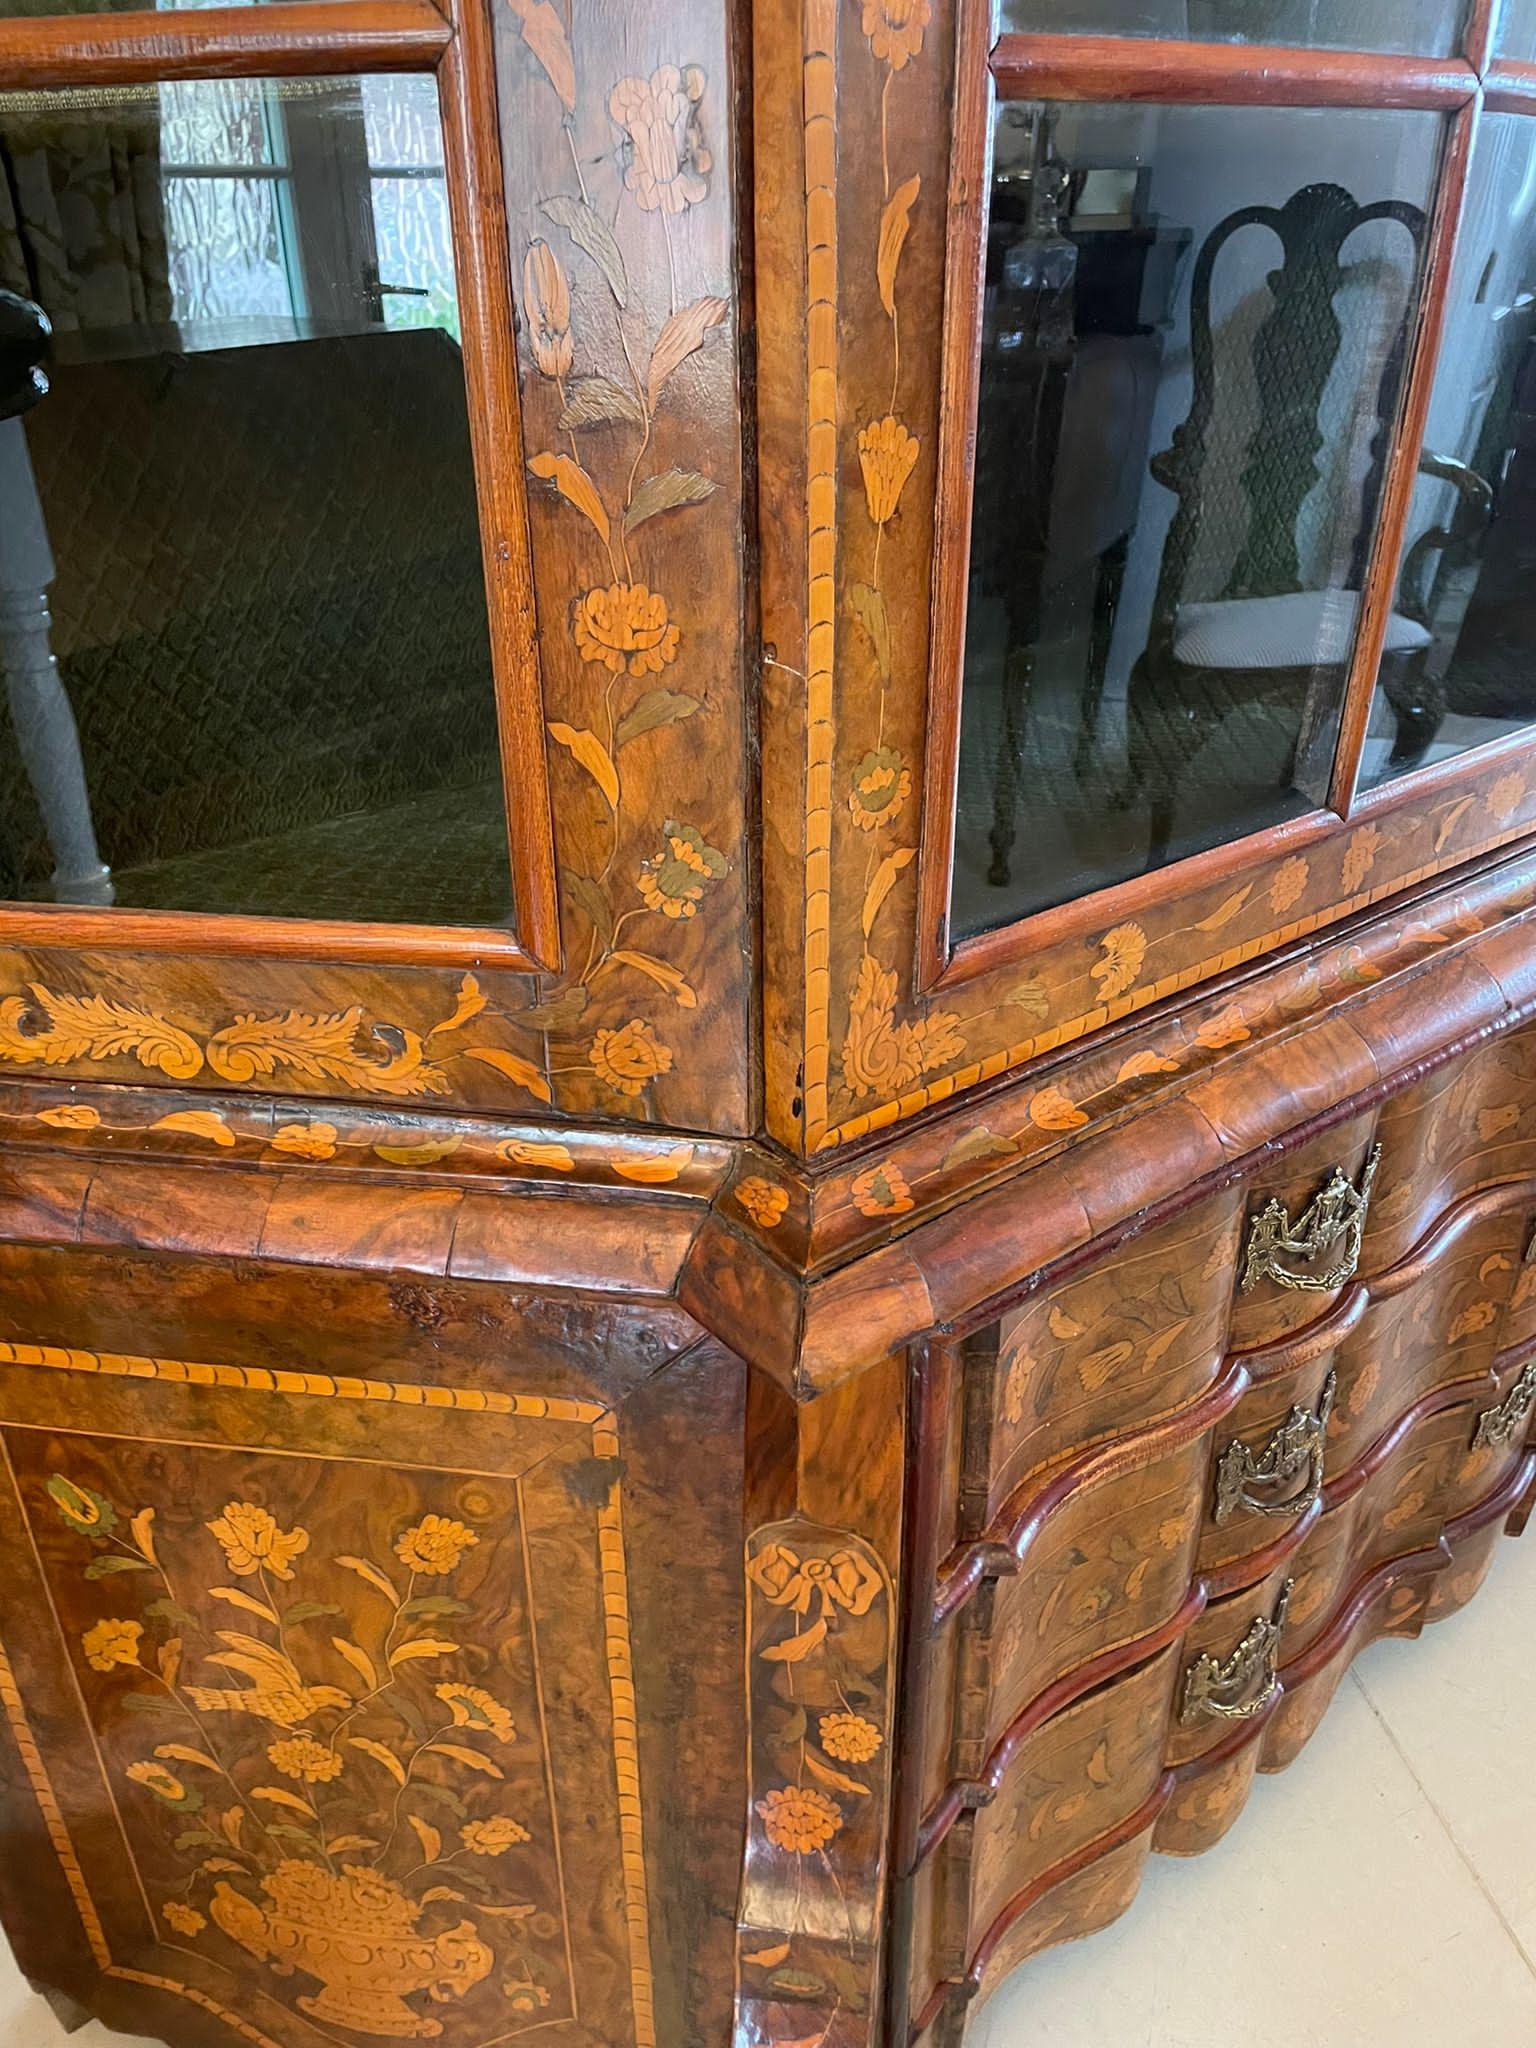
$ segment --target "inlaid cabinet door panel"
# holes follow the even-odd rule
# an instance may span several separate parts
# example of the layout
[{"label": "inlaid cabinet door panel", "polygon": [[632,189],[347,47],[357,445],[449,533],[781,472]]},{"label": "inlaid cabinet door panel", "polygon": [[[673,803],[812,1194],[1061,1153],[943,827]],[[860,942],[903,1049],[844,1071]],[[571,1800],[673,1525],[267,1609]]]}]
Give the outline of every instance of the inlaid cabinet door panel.
[{"label": "inlaid cabinet door panel", "polygon": [[68,1903],[68,1936],[38,1934],[30,1873],[14,1863],[1,1881],[24,1965],[46,1954],[50,1978],[134,2025],[197,2040],[210,2013],[265,2048],[308,2048],[323,2040],[438,2038],[472,2048],[534,2032],[595,2048],[726,2037],[729,2008],[703,1986],[727,1984],[739,1803],[725,1790],[740,1771],[741,1616],[735,1550],[743,1387],[730,1359],[706,1344],[610,1401],[611,1363],[596,1346],[558,1378],[500,1336],[501,1369],[399,1324],[431,1308],[424,1296],[378,1336],[378,1364],[328,1363],[323,1330],[312,1330],[312,1364],[294,1366],[295,1331],[266,1343],[256,1319],[228,1326],[223,1355],[160,1356],[148,1327],[140,1354],[15,1340],[0,1342],[0,1567],[11,1590],[0,1647],[5,1839],[36,1843],[47,1895]]}]

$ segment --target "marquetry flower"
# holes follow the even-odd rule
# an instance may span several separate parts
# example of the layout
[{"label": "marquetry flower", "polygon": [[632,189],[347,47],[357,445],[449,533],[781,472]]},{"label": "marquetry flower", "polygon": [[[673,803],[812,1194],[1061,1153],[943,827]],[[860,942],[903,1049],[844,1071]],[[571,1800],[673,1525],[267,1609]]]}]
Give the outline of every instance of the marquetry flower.
[{"label": "marquetry flower", "polygon": [[1373,865],[1382,835],[1380,829],[1373,825],[1365,825],[1353,833],[1345,852],[1342,865],[1342,882],[1346,893],[1352,893],[1358,889]]},{"label": "marquetry flower", "polygon": [[762,1228],[771,1229],[782,1219],[789,1202],[788,1191],[759,1176],[750,1176],[739,1183],[735,1190],[736,1200],[747,1215]]},{"label": "marquetry flower", "polygon": [[912,778],[897,750],[883,747],[866,753],[855,769],[847,804],[855,823],[861,831],[873,832],[895,821],[911,792]]},{"label": "marquetry flower", "polygon": [[807,1614],[815,1602],[823,1619],[838,1607],[859,1619],[868,1612],[881,1588],[881,1578],[857,1552],[844,1548],[824,1557],[803,1557],[785,1545],[774,1542],[755,1553],[747,1567],[748,1575],[774,1606],[786,1606],[799,1615]]},{"label": "marquetry flower", "polygon": [[925,30],[931,19],[931,0],[863,0],[862,26],[875,56],[888,62],[893,71],[898,71],[921,52]]},{"label": "marquetry flower", "polygon": [[394,1546],[396,1555],[413,1572],[432,1575],[446,1575],[456,1570],[465,1552],[478,1543],[479,1537],[460,1522],[429,1513],[420,1523],[402,1533]]},{"label": "marquetry flower", "polygon": [[1143,929],[1135,923],[1125,923],[1112,928],[1098,942],[1100,957],[1089,968],[1090,975],[1097,985],[1099,1001],[1107,1002],[1129,990],[1141,972],[1147,948],[1147,941]]},{"label": "marquetry flower", "polygon": [[527,1829],[510,1816],[500,1815],[467,1822],[460,1830],[460,1839],[465,1849],[475,1855],[495,1857],[530,1841],[531,1837]]},{"label": "marquetry flower", "polygon": [[277,1770],[287,1777],[311,1783],[328,1783],[340,1775],[344,1767],[342,1757],[329,1746],[308,1735],[300,1735],[272,1743],[267,1750],[268,1758]]},{"label": "marquetry flower", "polygon": [[819,1723],[821,1745],[829,1755],[838,1760],[857,1764],[868,1762],[879,1751],[883,1738],[880,1729],[866,1718],[851,1712],[841,1712],[821,1716]]},{"label": "marquetry flower", "polygon": [[919,450],[919,442],[893,414],[863,427],[858,436],[858,449],[870,515],[881,526],[893,516],[906,482],[915,464]]},{"label": "marquetry flower", "polygon": [[137,1666],[140,1660],[140,1640],[143,1634],[142,1625],[136,1621],[120,1619],[104,1619],[94,1624],[82,1635],[82,1646],[88,1663],[94,1669],[105,1672],[118,1665]]},{"label": "marquetry flower", "polygon": [[310,1123],[290,1123],[279,1127],[268,1141],[272,1150],[299,1158],[320,1161],[334,1157],[337,1147],[338,1130],[335,1125],[323,1120]]},{"label": "marquetry flower", "polygon": [[1502,822],[1515,810],[1525,793],[1524,778],[1518,774],[1511,773],[1499,777],[1492,785],[1487,798],[1487,807],[1491,815]]},{"label": "marquetry flower", "polygon": [[914,1205],[909,1185],[900,1170],[888,1161],[857,1175],[851,1186],[851,1195],[854,1205],[861,1214],[870,1217],[899,1214],[911,1210]]},{"label": "marquetry flower", "polygon": [[611,117],[626,133],[630,145],[625,184],[642,210],[677,215],[706,196],[712,156],[705,144],[697,110],[705,88],[705,73],[698,67],[665,65],[646,78],[630,76],[620,80],[611,90],[608,104]]},{"label": "marquetry flower", "polygon": [[490,1732],[499,1742],[510,1743],[515,1739],[515,1727],[509,1709],[482,1688],[458,1683],[440,1683],[435,1688],[436,1697],[448,1707],[455,1726],[482,1729]]},{"label": "marquetry flower", "polygon": [[777,1847],[798,1855],[809,1855],[823,1850],[843,1826],[843,1814],[837,1803],[826,1794],[816,1789],[789,1786],[768,1791],[756,1804],[769,1840]]},{"label": "marquetry flower", "polygon": [[175,1930],[189,1936],[195,1935],[207,1925],[203,1915],[191,1906],[180,1901],[171,1901],[162,1906],[162,1915],[169,1926]]},{"label": "marquetry flower", "polygon": [[1294,856],[1285,861],[1277,871],[1270,884],[1269,894],[1272,907],[1277,914],[1283,914],[1303,893],[1308,879],[1309,865],[1304,859]]},{"label": "marquetry flower", "polygon": [[538,370],[549,379],[561,379],[570,372],[574,357],[574,342],[570,327],[570,293],[565,273],[555,252],[541,239],[534,239],[527,251],[523,265],[524,309],[529,329],[531,351]]},{"label": "marquetry flower", "polygon": [[269,1509],[247,1502],[229,1502],[218,1519],[206,1525],[222,1546],[229,1568],[236,1576],[251,1576],[264,1567],[281,1580],[292,1580],[292,1560],[308,1548],[310,1537],[301,1527],[284,1533]]},{"label": "marquetry flower", "polygon": [[615,583],[605,587],[593,587],[577,600],[572,615],[573,638],[584,661],[600,663],[614,675],[627,671],[634,676],[659,672],[674,660],[680,641],[680,629],[670,622],[664,597],[641,584]]},{"label": "marquetry flower", "polygon": [[897,983],[896,974],[882,968],[874,955],[864,954],[851,994],[848,1023],[842,1051],[844,1081],[855,1096],[899,1092],[926,1074],[963,1056],[965,1043],[958,1030],[959,1018],[954,1012],[935,1011],[916,1021],[897,1023],[894,1012]]},{"label": "marquetry flower", "polygon": [[116,1509],[108,1499],[92,1490],[78,1485],[61,1474],[56,1474],[48,1481],[46,1490],[68,1524],[79,1534],[93,1536],[109,1534],[118,1520]]},{"label": "marquetry flower", "polygon": [[100,1125],[102,1121],[100,1113],[89,1105],[72,1103],[37,1112],[37,1121],[54,1128],[63,1129],[92,1129]]},{"label": "marquetry flower", "polygon": [[145,1760],[128,1765],[126,1772],[127,1777],[171,1805],[180,1806],[187,1804],[191,1796],[187,1788],[177,1776],[162,1764]]},{"label": "marquetry flower", "polygon": [[651,1025],[641,1019],[633,1019],[618,1029],[605,1029],[597,1031],[589,1050],[590,1063],[597,1076],[620,1094],[638,1098],[650,1080],[673,1069],[672,1051],[657,1038]]},{"label": "marquetry flower", "polygon": [[724,855],[707,843],[695,828],[668,819],[663,826],[664,848],[652,858],[642,863],[637,876],[637,886],[648,907],[676,920],[692,918],[707,891],[728,872],[729,864]]}]

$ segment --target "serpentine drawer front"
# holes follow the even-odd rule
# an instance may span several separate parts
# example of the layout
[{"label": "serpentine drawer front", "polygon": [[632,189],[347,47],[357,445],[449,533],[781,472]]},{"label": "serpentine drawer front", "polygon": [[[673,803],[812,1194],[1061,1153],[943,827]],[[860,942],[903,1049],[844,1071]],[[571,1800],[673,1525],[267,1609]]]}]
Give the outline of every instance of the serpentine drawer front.
[{"label": "serpentine drawer front", "polygon": [[1007,1973],[1127,1908],[1151,1856],[1205,1849],[1308,1739],[1361,1647],[1462,1607],[1536,1494],[1536,0],[341,0],[252,8],[0,1],[0,1924],[56,2012],[183,2048],[954,2048]]}]

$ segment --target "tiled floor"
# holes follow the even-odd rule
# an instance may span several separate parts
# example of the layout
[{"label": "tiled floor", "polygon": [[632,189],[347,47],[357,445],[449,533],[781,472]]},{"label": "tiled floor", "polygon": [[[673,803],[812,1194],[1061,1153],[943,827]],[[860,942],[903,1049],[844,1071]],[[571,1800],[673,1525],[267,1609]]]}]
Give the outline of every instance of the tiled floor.
[{"label": "tiled floor", "polygon": [[[1536,2042],[1536,1532],[1523,1544],[1506,1546],[1475,1605],[1414,1643],[1382,1642],[1364,1653],[1313,1743],[1283,1777],[1262,1779],[1232,1834],[1207,1856],[1189,1863],[1155,1859],[1137,1905],[1109,1932],[1037,1959],[992,2001],[973,2029],[973,2048],[1216,2048],[1216,2044],[1285,2042],[1285,2048],[1531,2048]],[[46,2005],[28,1992],[6,1957],[0,1963],[0,2048],[59,2048],[65,2038]],[[72,2038],[77,2048],[109,2048],[123,2040],[93,2025]]]}]

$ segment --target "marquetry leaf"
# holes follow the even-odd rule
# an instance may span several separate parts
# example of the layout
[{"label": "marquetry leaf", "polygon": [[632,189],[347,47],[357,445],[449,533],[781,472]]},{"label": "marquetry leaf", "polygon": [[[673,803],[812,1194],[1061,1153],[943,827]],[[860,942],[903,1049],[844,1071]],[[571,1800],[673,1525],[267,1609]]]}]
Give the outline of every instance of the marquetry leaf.
[{"label": "marquetry leaf", "polygon": [[558,419],[559,430],[568,433],[582,428],[608,424],[645,425],[645,412],[634,393],[600,373],[573,379],[566,387],[567,399]]},{"label": "marquetry leaf", "polygon": [[1210,915],[1196,923],[1195,929],[1203,931],[1214,931],[1228,923],[1243,908],[1252,892],[1251,882],[1224,899]]},{"label": "marquetry leaf", "polygon": [[468,1603],[447,1596],[437,1595],[415,1596],[404,1604],[400,1610],[402,1619],[433,1616],[438,1617],[464,1614],[471,1611]]},{"label": "marquetry leaf", "polygon": [[234,1806],[225,1810],[219,1817],[219,1826],[231,1846],[238,1849],[242,1847],[241,1837],[245,1816],[245,1810],[239,1806]]},{"label": "marquetry leaf", "polygon": [[364,1836],[360,1834],[338,1835],[328,1840],[326,1847],[329,1853],[337,1853],[350,1850],[365,1850],[379,1846],[377,1839]]},{"label": "marquetry leaf", "polygon": [[900,256],[910,229],[910,212],[920,190],[920,178],[914,175],[903,183],[891,196],[882,213],[877,248],[877,275],[881,300],[888,315],[895,315],[895,283]]},{"label": "marquetry leaf", "polygon": [[1031,1021],[1041,1022],[1049,1015],[1050,1003],[1048,991],[1038,976],[1030,975],[1017,982],[1001,999],[1001,1004],[1020,1008]]},{"label": "marquetry leaf", "polygon": [[900,874],[915,858],[916,848],[900,848],[887,855],[876,871],[865,897],[861,915],[861,926],[866,939],[870,936],[875,919]]},{"label": "marquetry leaf", "polygon": [[421,1895],[422,1904],[443,1900],[463,1902],[466,1895],[450,1886],[442,1885],[435,1885],[426,1889]]},{"label": "marquetry leaf", "polygon": [[395,1588],[381,1570],[367,1560],[348,1554],[339,1554],[335,1561],[341,1566],[354,1572],[387,1597],[393,1605],[399,1606],[399,1597]]},{"label": "marquetry leaf", "polygon": [[[463,1142],[462,1135],[454,1135],[399,1145],[375,1143],[372,1148],[376,1156],[390,1163],[407,1166],[432,1164],[450,1156],[460,1148]],[[467,1052],[464,1057],[477,1057],[473,1052]]]},{"label": "marquetry leaf", "polygon": [[609,954],[608,965],[626,965],[647,976],[672,995],[680,1008],[695,1009],[699,1000],[696,992],[679,971],[653,956],[637,950],[621,948]]},{"label": "marquetry leaf", "polygon": [[275,1786],[259,1786],[252,1789],[251,1797],[301,1814],[311,1819],[319,1818],[309,1802],[284,1788]]},{"label": "marquetry leaf", "polygon": [[758,1951],[744,1953],[742,1959],[746,1964],[767,1969],[775,1968],[789,1957],[791,1944],[786,1941]]},{"label": "marquetry leaf", "polygon": [[702,297],[672,314],[662,327],[652,352],[647,379],[648,404],[654,413],[663,385],[683,361],[701,346],[705,334],[724,320],[728,311],[728,301],[722,297]]},{"label": "marquetry leaf", "polygon": [[184,1644],[179,1636],[168,1639],[159,1646],[156,1655],[157,1667],[161,1677],[167,1688],[174,1689],[180,1672]]},{"label": "marquetry leaf", "polygon": [[[585,1012],[589,999],[589,992],[585,986],[573,984],[548,1001],[514,1013],[516,1022],[527,1029],[539,1031],[564,1031],[573,1028]],[[564,870],[568,884],[574,880],[584,881],[593,890],[597,886],[586,877],[578,877],[570,870]],[[601,899],[610,919],[606,899]],[[581,900],[571,891],[574,900]]]},{"label": "marquetry leaf", "polygon": [[198,1765],[217,1771],[221,1768],[212,1756],[202,1751],[184,1744],[171,1742],[155,1746],[154,1754],[157,1758]]},{"label": "marquetry leaf", "polygon": [[424,1042],[417,1033],[395,1025],[385,1031],[367,1019],[360,1005],[341,1011],[313,1015],[293,1010],[271,1017],[243,1015],[208,1039],[208,1061],[220,1078],[240,1085],[288,1069],[312,1081],[340,1081],[375,1093],[408,1096],[446,1091],[446,1076],[424,1059]]},{"label": "marquetry leaf", "polygon": [[399,1759],[383,1744],[366,1737],[347,1737],[347,1746],[367,1755],[382,1765],[402,1787],[406,1781],[405,1770]]},{"label": "marquetry leaf", "polygon": [[615,751],[629,741],[653,730],[691,717],[703,708],[703,700],[689,694],[658,688],[643,693],[616,725],[614,736]]},{"label": "marquetry leaf", "polygon": [[846,1793],[866,1798],[870,1796],[869,1788],[838,1771],[820,1759],[813,1751],[806,1750],[805,1763],[810,1774],[821,1782]]},{"label": "marquetry leaf", "polygon": [[151,1130],[172,1132],[198,1137],[225,1148],[235,1146],[236,1136],[222,1117],[210,1111],[189,1110],[168,1114],[149,1126]]},{"label": "marquetry leaf", "polygon": [[892,667],[892,646],[888,614],[883,594],[877,588],[858,581],[849,590],[849,602],[860,625],[868,637],[883,681],[889,683]]},{"label": "marquetry leaf", "polygon": [[407,1820],[421,1845],[424,1859],[428,1863],[435,1862],[441,1854],[442,1837],[439,1831],[418,1815],[412,1813],[407,1815]]},{"label": "marquetry leaf", "polygon": [[614,1171],[623,1178],[641,1184],[662,1184],[676,1180],[692,1162],[697,1148],[690,1142],[682,1142],[662,1152],[633,1159],[614,1160]]},{"label": "marquetry leaf", "polygon": [[0,1002],[0,1059],[53,1066],[79,1059],[98,1061],[130,1055],[142,1066],[178,1080],[192,1079],[203,1067],[203,1051],[189,1035],[147,1011],[98,996],[57,995],[38,984],[28,984],[28,997],[10,996]]},{"label": "marquetry leaf", "polygon": [[948,1171],[964,1164],[1017,1155],[1018,1141],[994,1133],[983,1124],[964,1134],[951,1145],[942,1158],[941,1166]]},{"label": "marquetry leaf", "polygon": [[549,724],[550,735],[572,755],[598,785],[611,809],[616,811],[619,803],[619,779],[611,757],[595,734],[587,729],[576,729],[559,721]]},{"label": "marquetry leaf", "polygon": [[545,451],[535,456],[528,464],[530,473],[553,484],[562,497],[589,520],[606,545],[610,534],[610,522],[593,479],[579,463],[569,456]]},{"label": "marquetry leaf", "polygon": [[461,1647],[453,1641],[430,1638],[417,1638],[399,1645],[390,1654],[389,1662],[393,1668],[405,1662],[453,1654]]},{"label": "marquetry leaf", "polygon": [[427,1035],[429,1039],[452,1031],[482,1012],[487,1000],[476,977],[469,972],[462,977],[456,997],[454,1009],[449,1016],[431,1029]]},{"label": "marquetry leaf", "polygon": [[153,1532],[155,1509],[147,1506],[131,1516],[129,1526],[134,1539],[143,1555],[153,1563],[157,1561]]},{"label": "marquetry leaf", "polygon": [[1476,799],[1467,795],[1449,807],[1442,819],[1434,840],[1434,852],[1443,851],[1456,826]]},{"label": "marquetry leaf", "polygon": [[123,1555],[107,1555],[95,1559],[85,1567],[83,1575],[87,1580],[94,1580],[109,1575],[124,1572],[154,1570],[153,1566],[146,1560]]},{"label": "marquetry leaf", "polygon": [[766,1662],[796,1663],[805,1659],[820,1645],[827,1635],[827,1621],[822,1617],[809,1629],[764,1648],[760,1654]]},{"label": "marquetry leaf", "polygon": [[463,1799],[449,1788],[435,1784],[428,1780],[417,1782],[415,1789],[417,1796],[442,1804],[460,1820],[467,1818],[468,1810]]},{"label": "marquetry leaf", "polygon": [[512,13],[517,18],[524,41],[543,69],[567,110],[573,112],[576,104],[576,86],[573,56],[564,24],[551,0],[508,0]]},{"label": "marquetry leaf", "polygon": [[624,518],[623,529],[626,536],[650,519],[664,512],[702,502],[716,490],[714,482],[697,472],[673,467],[645,478],[636,489]]},{"label": "marquetry leaf", "polygon": [[1052,1335],[1061,1341],[1067,1341],[1084,1334],[1085,1326],[1070,1316],[1057,1306],[1053,1306],[1048,1313],[1048,1325]]},{"label": "marquetry leaf", "polygon": [[524,1057],[507,1050],[479,1047],[466,1049],[464,1057],[490,1067],[546,1104],[552,1102],[552,1090],[549,1082],[538,1066]]},{"label": "marquetry leaf", "polygon": [[198,1866],[200,1870],[211,1874],[226,1873],[245,1875],[247,1867],[228,1858],[218,1856],[204,1859]]},{"label": "marquetry leaf", "polygon": [[1147,1048],[1132,1055],[1123,1062],[1117,1072],[1116,1079],[1122,1082],[1138,1078],[1177,1071],[1177,1062],[1163,1057]]},{"label": "marquetry leaf", "polygon": [[576,1162],[568,1147],[558,1142],[546,1141],[504,1140],[494,1148],[496,1156],[510,1164],[541,1167],[563,1172],[574,1171]]},{"label": "marquetry leaf", "polygon": [[1029,1106],[1030,1120],[1039,1128],[1054,1131],[1066,1131],[1078,1128],[1088,1122],[1088,1116],[1072,1102],[1059,1087],[1052,1086],[1038,1091],[1031,1099]]},{"label": "marquetry leaf", "polygon": [[501,1769],[492,1761],[467,1746],[446,1742],[435,1742],[427,1746],[427,1753],[443,1755],[464,1766],[498,1779],[504,1775]]},{"label": "marquetry leaf", "polygon": [[237,1588],[229,1587],[213,1587],[208,1590],[211,1597],[242,1609],[257,1616],[272,1625],[278,1625],[278,1614],[269,1605]]},{"label": "marquetry leaf", "polygon": [[558,225],[566,229],[574,242],[599,266],[618,305],[622,308],[627,304],[627,275],[622,255],[613,234],[589,204],[563,193],[541,201],[540,210]]},{"label": "marquetry leaf", "polygon": [[379,1683],[377,1670],[369,1654],[357,1643],[348,1638],[332,1635],[332,1645],[363,1681],[369,1691],[377,1690]]},{"label": "marquetry leaf", "polygon": [[[571,900],[578,905],[592,926],[600,947],[605,948],[611,943],[613,935],[613,913],[607,898],[599,884],[591,876],[568,867],[562,867],[561,874]],[[526,1020],[520,1012],[520,1021]]]}]

